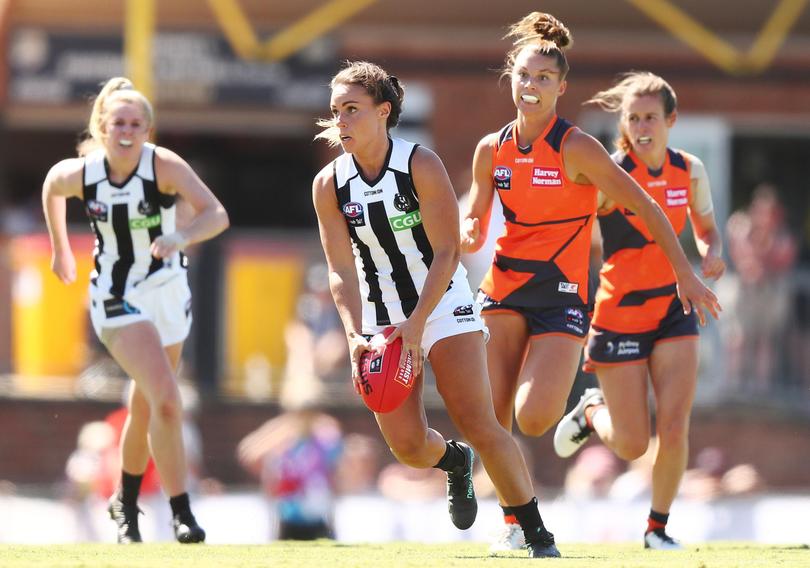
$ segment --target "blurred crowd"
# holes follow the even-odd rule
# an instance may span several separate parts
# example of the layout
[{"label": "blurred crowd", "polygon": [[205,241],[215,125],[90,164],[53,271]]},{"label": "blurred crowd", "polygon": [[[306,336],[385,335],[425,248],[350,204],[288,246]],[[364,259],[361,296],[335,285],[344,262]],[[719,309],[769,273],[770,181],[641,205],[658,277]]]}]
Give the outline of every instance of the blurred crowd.
[{"label": "blurred crowd", "polygon": [[731,214],[726,225],[728,252],[736,277],[726,289],[726,308],[721,321],[727,363],[726,378],[728,390],[759,396],[768,393],[794,395],[807,390],[810,371],[810,284],[797,278],[796,266],[799,255],[799,239],[789,228],[786,211],[774,186],[764,183],[754,190],[750,205]]}]

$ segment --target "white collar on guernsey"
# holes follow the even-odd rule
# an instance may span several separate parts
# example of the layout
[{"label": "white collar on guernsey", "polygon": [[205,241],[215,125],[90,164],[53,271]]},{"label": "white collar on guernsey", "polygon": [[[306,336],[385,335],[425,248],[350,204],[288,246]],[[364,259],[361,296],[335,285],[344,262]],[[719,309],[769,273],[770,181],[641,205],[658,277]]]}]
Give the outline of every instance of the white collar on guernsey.
[{"label": "white collar on guernsey", "polygon": [[[108,178],[105,163],[105,152],[102,147],[90,153],[85,157],[84,176],[84,185],[94,185]],[[148,181],[154,181],[155,177],[154,166],[154,161],[155,145],[147,142],[143,146],[138,166],[135,173],[139,177]]]}]

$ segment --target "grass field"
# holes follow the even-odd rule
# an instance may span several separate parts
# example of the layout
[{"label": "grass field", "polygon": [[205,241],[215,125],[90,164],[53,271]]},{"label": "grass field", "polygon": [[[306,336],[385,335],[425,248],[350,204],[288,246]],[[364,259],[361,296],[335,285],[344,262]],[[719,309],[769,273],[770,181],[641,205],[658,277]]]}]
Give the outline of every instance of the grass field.
[{"label": "grass field", "polygon": [[[528,562],[524,552],[514,552],[509,557],[490,558],[486,556],[487,545],[480,543],[428,545],[413,543],[399,543],[364,545],[344,544],[328,541],[320,541],[312,543],[279,542],[261,546],[183,546],[175,544],[149,544],[129,547],[100,544],[36,546],[16,545],[0,545],[0,568],[27,568],[36,566],[59,568],[77,567],[88,568],[159,567],[186,568],[274,567],[314,568],[463,567],[484,566],[488,568],[515,567],[517,562]],[[810,549],[807,545],[785,546],[769,546],[740,543],[714,543],[692,547],[682,552],[662,552],[646,551],[637,544],[610,545],[564,544],[559,547],[565,558],[537,560],[545,565],[576,568],[723,568],[774,567],[797,568],[810,567]]]}]

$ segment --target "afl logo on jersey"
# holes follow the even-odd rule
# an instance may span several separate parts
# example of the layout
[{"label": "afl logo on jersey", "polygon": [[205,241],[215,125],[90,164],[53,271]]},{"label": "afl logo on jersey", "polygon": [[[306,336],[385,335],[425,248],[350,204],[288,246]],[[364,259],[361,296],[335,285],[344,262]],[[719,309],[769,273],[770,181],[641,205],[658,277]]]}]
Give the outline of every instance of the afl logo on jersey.
[{"label": "afl logo on jersey", "polygon": [[394,197],[394,205],[396,209],[403,212],[407,212],[411,207],[411,201],[408,196],[403,194],[397,193]]},{"label": "afl logo on jersey", "polygon": [[352,226],[364,226],[365,224],[364,208],[359,202],[349,202],[344,204],[342,209],[348,224]]},{"label": "afl logo on jersey", "polygon": [[106,222],[108,218],[108,209],[107,205],[96,200],[91,199],[86,202],[86,210],[89,217],[95,221]]},{"label": "afl logo on jersey", "polygon": [[498,166],[494,168],[493,176],[495,183],[495,188],[503,190],[507,190],[511,189],[511,179],[512,173],[511,169],[505,166]]}]

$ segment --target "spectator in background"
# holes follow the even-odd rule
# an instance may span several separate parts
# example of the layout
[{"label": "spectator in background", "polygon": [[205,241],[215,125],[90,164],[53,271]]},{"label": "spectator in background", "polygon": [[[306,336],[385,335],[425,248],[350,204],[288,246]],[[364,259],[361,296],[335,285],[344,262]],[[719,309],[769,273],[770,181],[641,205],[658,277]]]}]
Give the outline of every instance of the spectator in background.
[{"label": "spectator in background", "polygon": [[335,490],[335,473],[342,450],[342,434],[340,425],[336,419],[316,409],[314,404],[318,397],[318,383],[305,380],[298,382],[286,381],[282,395],[283,412],[246,436],[237,446],[237,458],[244,468],[260,479],[264,492],[275,506],[278,520],[278,539],[283,540],[310,540],[334,537],[333,519]]},{"label": "spectator in background", "polygon": [[327,268],[324,263],[317,263],[308,268],[305,280],[305,285],[298,299],[295,319],[288,324],[285,331],[285,340],[287,351],[287,363],[283,380],[301,380],[304,376],[317,380],[343,379],[350,371],[346,362],[348,358],[348,351],[341,322],[330,292]]},{"label": "spectator in background", "polygon": [[738,286],[735,305],[731,313],[727,340],[729,351],[729,375],[739,385],[760,393],[767,391],[776,371],[780,348],[784,344],[792,295],[790,275],[797,257],[797,242],[795,236],[791,234],[785,220],[785,211],[775,187],[769,184],[763,184],[755,188],[750,206],[731,215],[726,226],[729,255],[738,275]]},{"label": "spectator in background", "polygon": [[110,449],[116,447],[116,433],[111,425],[104,421],[92,421],[83,425],[79,432],[76,449],[69,456],[65,469],[67,485],[66,487],[67,499],[74,504],[77,530],[80,539],[84,541],[98,541],[102,539],[93,522],[93,509],[97,500],[104,500],[116,486],[118,467],[112,469],[115,481],[109,485],[101,482],[110,478],[108,465]]},{"label": "spectator in background", "polygon": [[575,499],[584,500],[596,498],[604,498],[609,495],[613,484],[620,472],[621,467],[618,459],[609,449],[602,445],[595,445],[584,449],[577,457],[572,466],[567,470],[564,483],[565,496]]},{"label": "spectator in background", "polygon": [[647,451],[640,457],[629,462],[625,471],[617,476],[612,485],[608,495],[610,499],[627,502],[637,501],[635,500],[648,501],[652,496],[653,468],[658,448],[657,436],[652,436],[648,444]]},{"label": "spectator in background", "polygon": [[344,496],[376,495],[378,477],[380,470],[380,458],[384,449],[377,439],[370,436],[358,433],[352,433],[345,436],[343,444],[343,451],[335,472],[335,485],[337,494]]},{"label": "spectator in background", "polygon": [[683,496],[688,499],[707,501],[716,499],[721,497],[751,495],[764,489],[765,483],[757,469],[751,464],[746,463],[729,466],[727,453],[721,448],[710,446],[699,451],[695,458],[695,466],[685,472],[683,483]]}]

